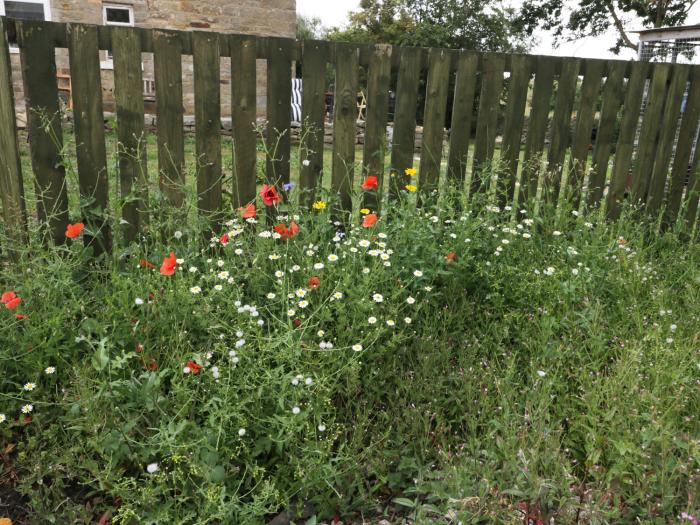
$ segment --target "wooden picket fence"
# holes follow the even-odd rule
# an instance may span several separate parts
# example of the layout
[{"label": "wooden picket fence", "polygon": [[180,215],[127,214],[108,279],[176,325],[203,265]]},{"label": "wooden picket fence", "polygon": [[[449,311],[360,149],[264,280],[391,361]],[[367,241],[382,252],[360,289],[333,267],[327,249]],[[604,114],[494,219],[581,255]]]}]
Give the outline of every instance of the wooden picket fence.
[{"label": "wooden picket fence", "polygon": [[[403,170],[414,165],[417,104],[423,77],[426,81],[418,185],[423,195],[439,188],[442,160],[446,157],[446,180],[459,186],[471,172],[469,193],[484,192],[484,168],[492,163],[500,125],[501,137],[497,199],[500,206],[513,201],[518,181],[517,204],[537,194],[539,184],[546,184],[545,198],[555,201],[564,189],[574,202],[604,207],[607,218],[617,219],[625,196],[641,201],[650,214],[664,210],[664,224],[673,224],[683,209],[683,220],[695,224],[700,180],[696,175],[698,154],[691,163],[700,115],[700,66],[415,48],[292,40],[281,38],[1,19],[0,35],[13,25],[19,41],[27,109],[31,159],[36,187],[38,219],[49,221],[51,238],[61,244],[69,217],[65,173],[60,160],[62,136],[54,49],[67,48],[69,53],[80,195],[89,198],[84,214],[104,236],[102,246],[109,250],[109,228],[98,219],[108,204],[107,165],[100,71],[99,50],[110,50],[114,57],[115,95],[120,147],[119,178],[122,196],[147,185],[144,131],[142,52],[154,54],[159,184],[172,206],[182,206],[185,159],[181,55],[193,55],[195,103],[198,209],[216,227],[230,211],[222,210],[220,57],[231,57],[233,142],[235,151],[233,207],[242,206],[256,198],[256,59],[267,62],[267,142],[276,154],[266,159],[266,177],[279,187],[290,181],[290,103],[292,62],[300,62],[303,76],[303,124],[299,182],[302,204],[311,205],[323,171],[324,94],[327,63],[335,68],[335,98],[331,187],[344,210],[351,210],[355,186],[356,104],[361,66],[366,72],[367,107],[362,171],[384,179],[385,154],[390,151],[389,199],[395,198],[409,181]],[[0,186],[6,229],[20,239],[26,237],[26,214],[11,82],[12,76],[7,38],[0,38]],[[122,218],[128,222],[127,240],[135,239],[148,217],[143,198],[127,201]],[[388,91],[397,93],[391,145],[386,145]],[[454,92],[447,152],[442,147],[449,95]],[[365,194],[363,204],[376,210],[381,204],[374,193]],[[561,188],[562,173],[566,171],[568,188]],[[473,160],[467,172],[467,156],[471,147]],[[46,133],[46,114],[54,133]],[[583,178],[588,181],[585,195],[581,191]]]}]

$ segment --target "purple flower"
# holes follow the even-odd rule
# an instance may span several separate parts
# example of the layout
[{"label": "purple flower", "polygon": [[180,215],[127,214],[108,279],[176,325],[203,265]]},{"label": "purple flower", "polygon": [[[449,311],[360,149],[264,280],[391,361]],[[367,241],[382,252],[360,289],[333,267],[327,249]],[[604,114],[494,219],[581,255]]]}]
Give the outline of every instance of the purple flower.
[{"label": "purple flower", "polygon": [[296,185],[292,182],[288,182],[290,183],[286,183],[283,185],[283,189],[287,192],[288,192]]}]

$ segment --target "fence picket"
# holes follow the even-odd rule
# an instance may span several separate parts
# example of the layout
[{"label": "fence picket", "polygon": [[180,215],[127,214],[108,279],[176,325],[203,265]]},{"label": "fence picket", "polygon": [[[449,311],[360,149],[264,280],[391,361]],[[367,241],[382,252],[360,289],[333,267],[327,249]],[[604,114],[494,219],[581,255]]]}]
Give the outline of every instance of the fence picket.
[{"label": "fence picket", "polygon": [[311,206],[316,199],[316,192],[322,181],[325,120],[326,67],[328,52],[327,43],[320,41],[305,41],[303,45],[302,58],[302,123],[300,155],[301,159],[300,176],[300,205],[307,207]]},{"label": "fence picket", "polygon": [[220,66],[220,48],[218,36],[210,32],[197,31],[192,33],[195,106],[198,208],[200,213],[209,220],[213,233],[220,229],[222,221],[222,180],[221,125]]},{"label": "fence picket", "polygon": [[516,185],[527,96],[534,59],[526,55],[513,55],[511,63],[511,73],[507,98],[501,158],[505,169],[504,181],[500,186],[499,197],[501,207],[513,199]]},{"label": "fence picket", "polygon": [[[674,224],[678,216],[685,184],[689,177],[689,166],[692,149],[698,128],[698,121],[700,117],[700,68],[693,68],[690,74],[690,84],[688,91],[687,100],[683,115],[671,171],[671,177],[667,204],[662,223],[665,230]],[[696,149],[696,159],[700,152]]]},{"label": "fence picket", "polygon": [[256,120],[257,97],[256,90],[256,59],[257,53],[255,37],[242,37],[234,35],[229,38],[231,61],[231,97],[233,140],[234,171],[232,194],[232,203],[234,208],[239,208],[254,201],[256,197],[256,163],[257,157],[255,124]]},{"label": "fence picket", "polygon": [[368,78],[368,89],[365,128],[365,139],[363,153],[363,170],[366,175],[373,175],[378,177],[378,191],[364,192],[362,206],[373,211],[380,211],[384,185],[384,166],[387,136],[388,104],[391,70],[391,59],[392,47],[388,45],[377,45],[370,59]]},{"label": "fence picket", "polygon": [[576,59],[564,59],[557,83],[556,99],[550,134],[550,144],[548,154],[547,184],[545,188],[549,190],[544,196],[552,202],[556,202],[559,195],[563,166],[566,150],[569,146],[571,141],[571,119],[578,80],[580,67],[580,61]]},{"label": "fence picket", "polygon": [[185,171],[184,150],[182,70],[182,61],[181,56],[182,40],[178,33],[161,30],[153,30],[154,70],[156,97],[157,134],[159,178],[160,189],[174,207],[182,207],[184,200]]},{"label": "fence picket", "polygon": [[92,246],[95,255],[111,251],[111,233],[109,224],[106,220],[109,190],[107,177],[106,152],[99,53],[96,27],[79,24],[68,24],[69,51],[76,143],[76,152],[81,200],[83,200],[82,211],[89,232],[84,235],[85,246]]},{"label": "fence picket", "polygon": [[568,183],[571,193],[570,200],[574,209],[578,208],[580,200],[582,186],[587,165],[591,143],[591,138],[597,104],[601,87],[602,79],[606,64],[604,60],[588,59],[585,62],[585,73],[581,88],[580,102],[576,117],[576,122],[571,152],[568,175]]},{"label": "fence picket", "polygon": [[653,213],[657,212],[663,203],[669,167],[680,116],[681,103],[685,92],[689,73],[689,65],[677,65],[672,72],[672,78],[668,90],[657,148],[654,158],[654,165],[648,191],[646,206],[648,212]]},{"label": "fence picket", "polygon": [[123,200],[122,217],[125,222],[124,237],[127,242],[136,241],[144,223],[148,222],[147,200],[148,188],[146,140],[144,129],[144,111],[140,40],[138,34],[132,28],[115,27],[112,33],[115,99],[118,125],[119,158],[120,194]]},{"label": "fence picket", "polygon": [[535,197],[540,173],[541,154],[543,150],[552,93],[555,68],[555,57],[539,56],[537,60],[530,117],[525,148],[525,154],[519,196],[519,202],[525,202],[528,198]]},{"label": "fence picket", "polygon": [[490,167],[494,152],[501,93],[503,84],[503,76],[505,65],[505,57],[500,54],[489,53],[483,56],[482,79],[475,141],[470,194],[473,194],[478,191],[484,190],[482,176],[484,170]]},{"label": "fence picket", "polygon": [[653,77],[650,82],[648,99],[644,114],[644,118],[639,138],[637,158],[632,170],[632,186],[631,193],[635,202],[645,201],[653,169],[657,141],[660,131],[660,123],[666,97],[668,76],[671,70],[670,64],[654,64],[653,69]]},{"label": "fence picket", "polygon": [[626,63],[609,63],[606,82],[603,89],[602,104],[593,155],[592,166],[588,184],[587,206],[591,207],[598,204],[603,195],[608,169],[608,165],[617,118],[620,108]]},{"label": "fence picket", "polygon": [[621,202],[625,195],[627,189],[630,169],[634,148],[634,144],[644,90],[645,80],[651,65],[646,62],[633,62],[623,106],[623,115],[621,121],[618,139],[615,150],[615,156],[611,181],[606,201],[606,216],[608,220],[618,219],[621,209]]},{"label": "fence picket", "polygon": [[280,187],[290,182],[290,155],[291,143],[290,136],[291,116],[290,112],[291,88],[292,41],[284,38],[269,38],[267,65],[267,147],[268,151],[266,167],[266,176],[269,183]]},{"label": "fence picket", "polygon": [[478,66],[479,55],[469,51],[461,51],[458,59],[451,122],[449,149],[447,169],[448,179],[458,185],[462,190],[465,177],[471,133],[472,118],[476,85],[476,74]]},{"label": "fence picket", "polygon": [[348,213],[352,210],[352,195],[354,172],[356,133],[358,74],[358,53],[355,47],[345,44],[338,44],[336,48],[336,75],[335,82],[334,115],[333,156],[331,187],[333,194],[339,198],[340,208],[336,210],[338,216],[340,211]]},{"label": "fence picket", "polygon": [[8,42],[5,37],[4,21],[0,17],[0,196],[2,200],[3,215],[7,233],[13,241],[22,243],[27,241],[27,222],[22,173],[20,161],[16,124],[15,105],[12,86],[12,74]]},{"label": "fence picket", "polygon": [[394,124],[393,133],[389,188],[389,199],[397,199],[402,189],[410,182],[410,178],[405,174],[405,170],[413,166],[418,88],[420,77],[420,48],[402,48],[400,52],[400,65],[398,74]]},{"label": "fence picket", "polygon": [[429,61],[429,67],[426,90],[424,120],[420,164],[419,185],[424,198],[431,194],[438,186],[442,156],[445,120],[450,71],[450,56],[446,51],[434,48],[430,50]]},{"label": "fence picket", "polygon": [[[48,225],[47,235],[57,244],[65,243],[65,233],[69,218],[65,170],[62,160],[63,139],[56,73],[55,54],[52,35],[54,26],[41,22],[27,21],[17,21],[16,26],[21,45],[20,50],[31,158],[37,198],[37,213],[40,223]],[[47,119],[45,127],[42,119]]]}]

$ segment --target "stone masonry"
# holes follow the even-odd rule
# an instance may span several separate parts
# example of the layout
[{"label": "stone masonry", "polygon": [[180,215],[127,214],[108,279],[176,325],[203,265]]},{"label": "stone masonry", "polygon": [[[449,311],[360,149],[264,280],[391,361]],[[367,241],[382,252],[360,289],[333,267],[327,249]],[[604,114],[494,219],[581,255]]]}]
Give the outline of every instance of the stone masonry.
[{"label": "stone masonry", "polygon": [[[114,1],[88,0],[49,0],[52,20],[60,22],[74,22],[103,25],[103,6],[130,6],[133,10],[133,24],[138,27],[185,30],[200,30],[268,36],[294,37],[296,26],[296,0],[118,0]],[[106,51],[100,51],[104,108],[107,112],[113,110],[113,71]],[[194,113],[193,73],[191,56],[183,56],[183,103],[186,116]],[[221,89],[222,117],[231,117],[230,59],[221,58]],[[13,81],[19,122],[24,113],[24,103],[19,54],[14,52],[11,57],[13,68]],[[259,116],[264,116],[266,108],[266,75],[265,62],[259,60],[257,66],[257,110]],[[59,76],[69,76],[68,50],[59,49],[57,53],[57,72]],[[153,81],[153,57],[151,53],[143,53],[143,77],[145,81]],[[154,96],[147,93],[145,97],[146,112],[155,112]],[[58,83],[66,85],[66,81]]]}]

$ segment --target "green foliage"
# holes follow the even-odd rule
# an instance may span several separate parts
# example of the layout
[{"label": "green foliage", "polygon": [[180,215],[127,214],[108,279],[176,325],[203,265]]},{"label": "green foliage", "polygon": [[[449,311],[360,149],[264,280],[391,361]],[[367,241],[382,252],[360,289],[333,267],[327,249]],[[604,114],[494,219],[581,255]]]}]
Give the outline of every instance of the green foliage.
[{"label": "green foliage", "polygon": [[328,38],[335,40],[365,43],[387,43],[397,45],[473,49],[483,51],[525,51],[528,47],[532,37],[513,24],[517,13],[504,1],[469,0],[363,0],[358,11],[351,14],[349,27],[345,30],[336,28],[329,31]]},{"label": "green foliage", "polygon": [[[694,3],[686,0],[664,0],[655,2],[640,0],[587,0],[572,6],[563,0],[525,0],[521,7],[521,13],[516,23],[516,27],[532,32],[540,28],[553,31],[558,40],[575,40],[579,38],[602,35],[612,28],[619,34],[611,51],[618,53],[624,47],[637,51],[637,46],[628,35],[628,31],[643,28],[683,25]],[[634,18],[634,27],[626,26],[626,20]]]},{"label": "green foliage", "polygon": [[[501,210],[477,202],[467,211],[449,191],[436,207],[415,208],[415,195],[407,194],[369,230],[355,224],[340,234],[328,208],[309,212],[288,204],[272,210],[275,224],[297,222],[300,232],[289,240],[275,238],[265,220],[227,222],[228,243],[202,236],[204,225],[154,212],[149,237],[96,265],[78,239],[65,246],[45,247],[33,240],[17,262],[0,265],[0,291],[15,291],[23,300],[16,309],[0,308],[1,412],[7,416],[0,429],[5,452],[2,473],[31,510],[29,521],[91,523],[108,512],[112,523],[262,523],[281,510],[311,504],[317,517],[294,520],[300,523],[376,510],[377,503],[426,523],[522,523],[521,507],[561,523],[616,523],[648,522],[698,510],[700,375],[697,330],[700,307],[700,246],[676,231],[659,236],[631,210],[615,225],[599,221],[597,210],[587,215],[553,211]],[[174,276],[161,275],[157,269],[172,250],[180,261]],[[20,410],[31,403],[31,422]]]}]

